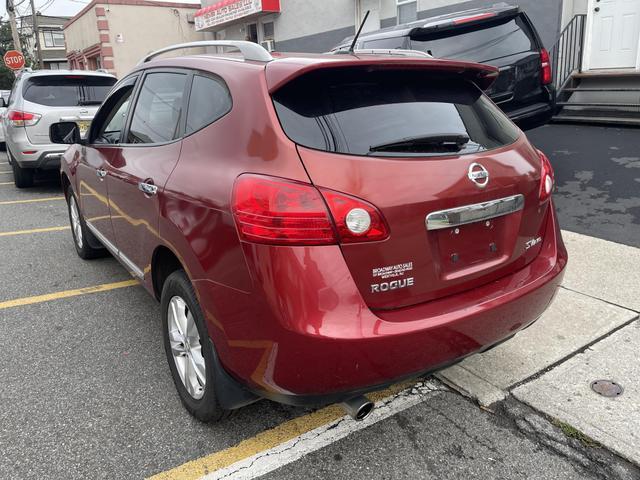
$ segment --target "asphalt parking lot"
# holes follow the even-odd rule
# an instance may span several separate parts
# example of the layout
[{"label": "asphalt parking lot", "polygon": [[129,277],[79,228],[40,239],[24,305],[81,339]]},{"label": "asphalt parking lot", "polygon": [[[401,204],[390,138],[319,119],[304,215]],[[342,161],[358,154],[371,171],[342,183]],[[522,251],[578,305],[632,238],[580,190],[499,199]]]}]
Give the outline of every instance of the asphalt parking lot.
[{"label": "asphalt parking lot", "polygon": [[[212,479],[225,476],[222,469],[243,458],[271,449],[324,425],[335,435],[310,449],[311,455],[291,458],[265,470],[273,478],[413,478],[417,476],[446,478],[603,478],[603,473],[579,456],[548,448],[522,432],[511,422],[497,417],[432,379],[424,389],[395,399],[370,428],[362,430],[333,406],[322,409],[300,409],[263,401],[242,409],[221,424],[205,425],[191,418],[181,406],[168,369],[162,346],[158,305],[111,256],[87,262],[78,258],[73,248],[64,199],[55,175],[42,178],[33,189],[16,190],[4,153],[0,157],[0,334],[3,340],[0,355],[0,479],[85,478],[142,478],[161,473],[160,478],[198,478],[189,461],[208,456]],[[640,166],[638,130],[552,125],[528,133],[534,144],[549,154],[555,168],[558,188],[555,198],[563,228],[636,247],[640,247]]]},{"label": "asphalt parking lot", "polygon": [[554,196],[562,228],[576,232],[640,248],[640,131],[636,128],[618,128],[602,126],[588,126],[565,124],[552,124],[527,132],[528,137],[534,144],[548,155],[554,167],[557,180],[557,189]]}]

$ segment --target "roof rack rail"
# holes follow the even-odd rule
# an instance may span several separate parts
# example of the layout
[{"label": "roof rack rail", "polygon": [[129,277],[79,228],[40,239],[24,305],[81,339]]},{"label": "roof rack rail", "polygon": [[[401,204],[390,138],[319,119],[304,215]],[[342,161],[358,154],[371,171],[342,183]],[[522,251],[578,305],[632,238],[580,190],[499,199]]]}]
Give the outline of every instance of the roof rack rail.
[{"label": "roof rack rail", "polygon": [[222,40],[208,40],[206,41],[197,41],[186,43],[172,45],[153,52],[143,57],[139,64],[145,63],[151,60],[157,56],[171,51],[190,48],[213,47],[226,47],[239,49],[245,60],[263,62],[269,62],[274,59],[269,52],[260,45],[252,42],[246,41]]}]

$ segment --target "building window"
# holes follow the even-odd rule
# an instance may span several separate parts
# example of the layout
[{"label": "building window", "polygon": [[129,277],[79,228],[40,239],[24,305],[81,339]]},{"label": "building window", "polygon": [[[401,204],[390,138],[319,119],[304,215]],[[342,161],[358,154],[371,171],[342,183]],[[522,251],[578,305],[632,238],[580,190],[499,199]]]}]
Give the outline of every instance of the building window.
[{"label": "building window", "polygon": [[65,47],[65,42],[64,35],[62,31],[50,30],[46,30],[42,32],[43,34],[45,47],[51,48],[56,47]]},{"label": "building window", "polygon": [[417,1],[413,0],[397,0],[397,10],[398,24],[403,24],[418,20],[417,19]]},{"label": "building window", "polygon": [[262,23],[263,27],[263,36],[264,40],[272,40],[275,38],[274,31],[274,22],[272,22]]},{"label": "building window", "polygon": [[48,63],[44,65],[49,68],[51,70],[57,70],[65,69],[69,68],[67,62],[48,62]]}]

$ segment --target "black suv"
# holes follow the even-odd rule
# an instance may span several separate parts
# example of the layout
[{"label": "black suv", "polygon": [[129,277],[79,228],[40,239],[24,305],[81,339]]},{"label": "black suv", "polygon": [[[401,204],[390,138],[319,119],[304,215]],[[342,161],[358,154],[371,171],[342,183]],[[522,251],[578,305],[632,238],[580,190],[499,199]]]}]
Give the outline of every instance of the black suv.
[{"label": "black suv", "polygon": [[[393,49],[419,50],[435,57],[471,61],[493,65],[500,68],[500,76],[487,93],[511,119],[523,128],[531,128],[547,123],[555,110],[555,89],[552,84],[552,74],[550,60],[533,25],[525,13],[516,6],[501,4],[490,7],[468,10],[429,18],[360,35],[355,48],[362,50]],[[333,52],[340,53],[348,49],[352,42],[352,37],[344,40]]]}]

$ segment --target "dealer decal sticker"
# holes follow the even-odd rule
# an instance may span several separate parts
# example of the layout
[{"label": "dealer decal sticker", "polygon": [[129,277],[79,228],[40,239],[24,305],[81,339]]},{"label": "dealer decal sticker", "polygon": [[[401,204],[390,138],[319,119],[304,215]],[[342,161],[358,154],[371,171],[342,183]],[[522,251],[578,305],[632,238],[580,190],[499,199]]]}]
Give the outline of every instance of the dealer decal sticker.
[{"label": "dealer decal sticker", "polygon": [[413,261],[400,264],[375,268],[371,271],[374,278],[379,278],[382,280],[386,280],[400,278],[396,280],[385,281],[380,283],[371,284],[371,292],[374,293],[384,292],[409,287],[414,285],[414,277],[407,277],[406,273],[413,270]]}]

